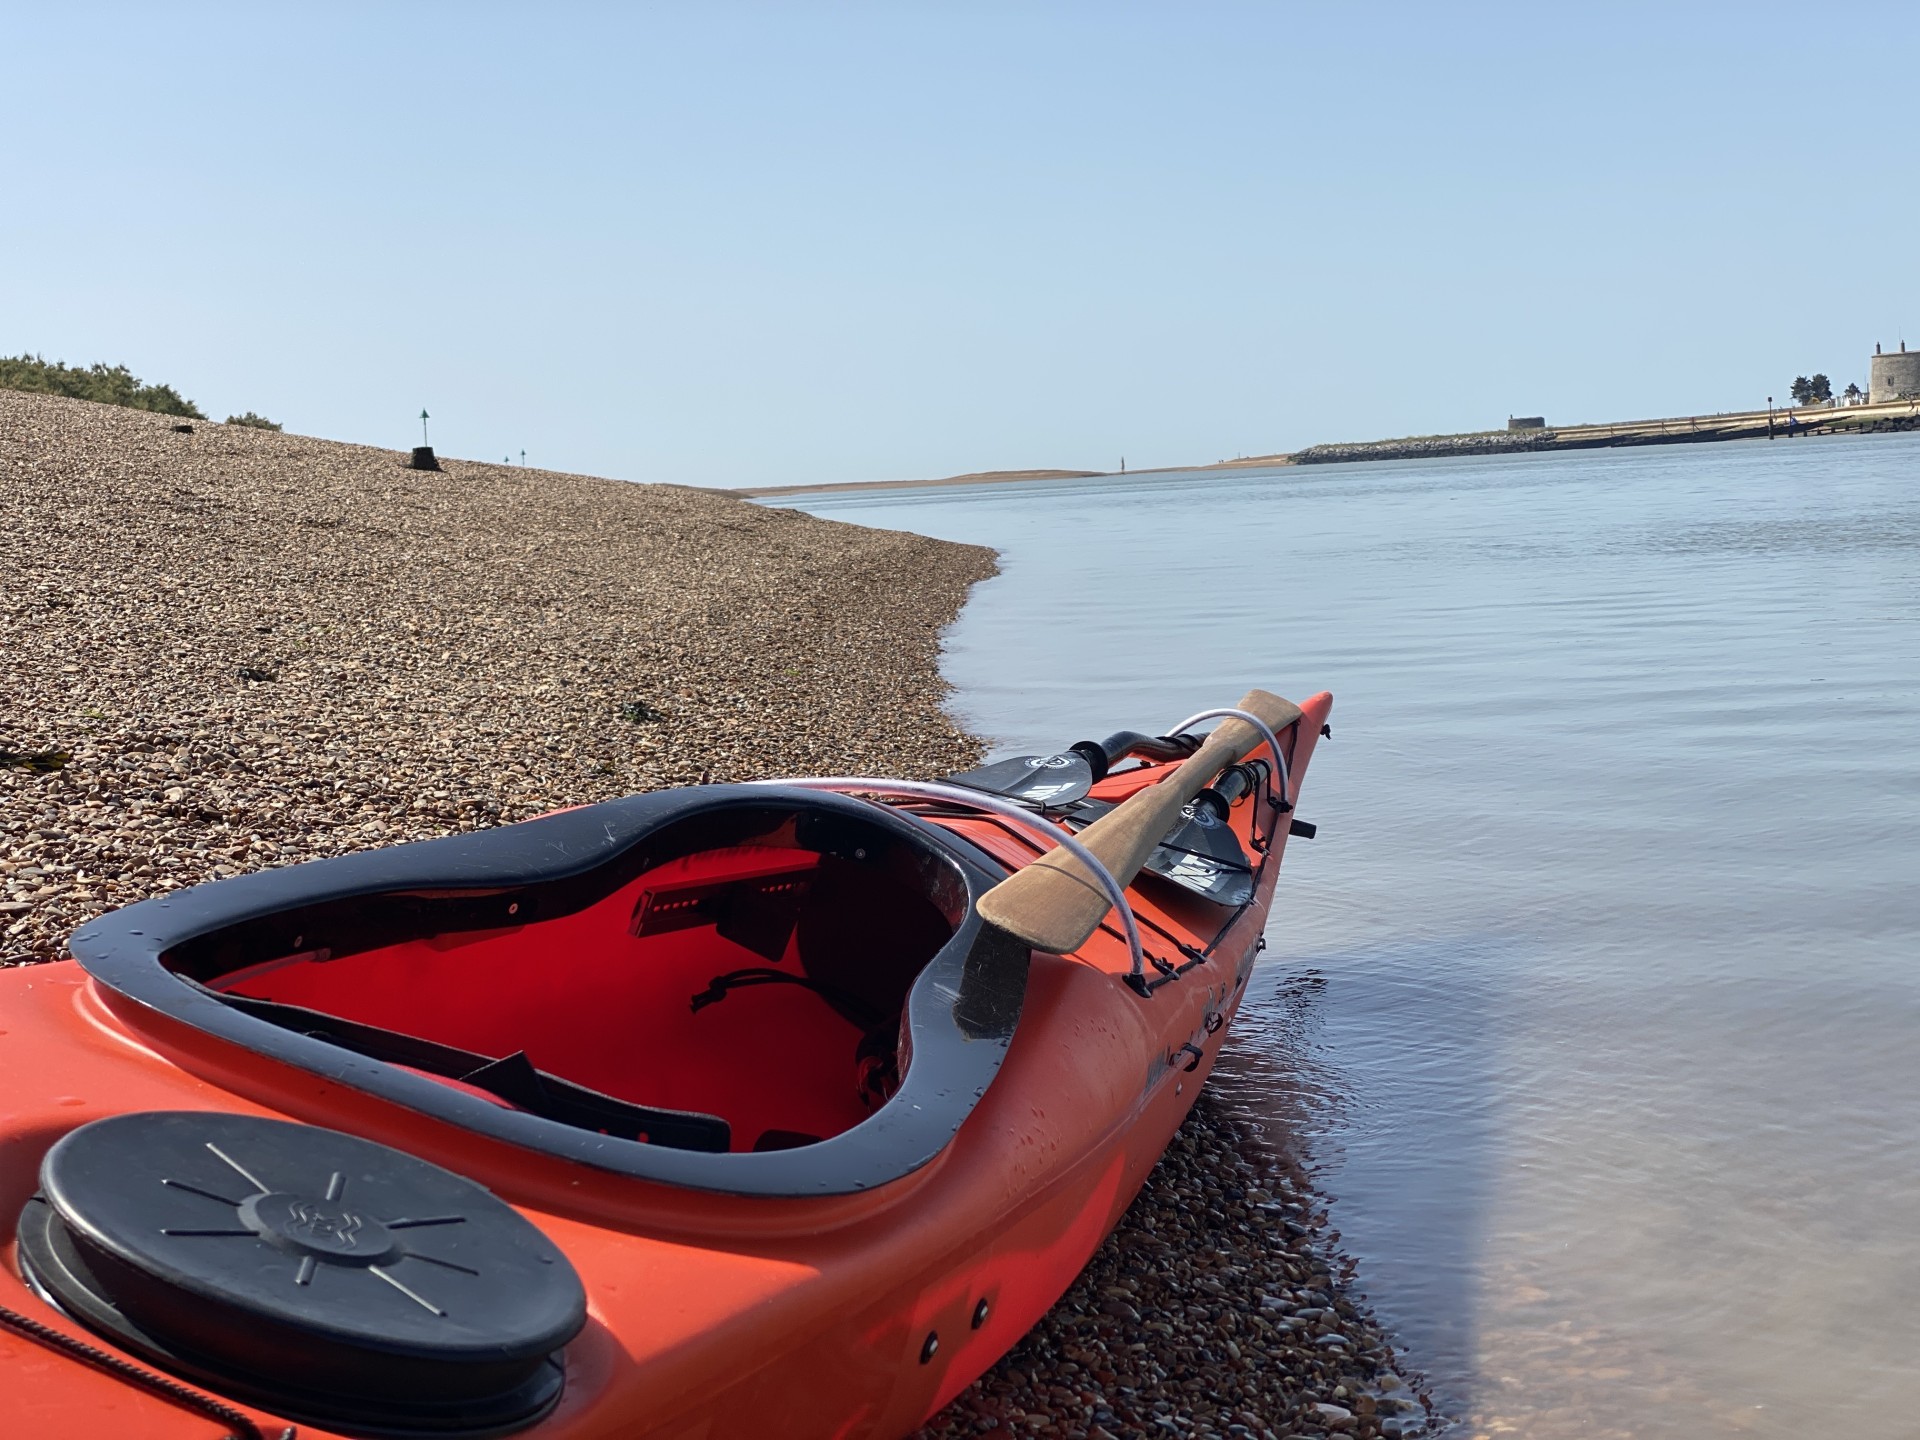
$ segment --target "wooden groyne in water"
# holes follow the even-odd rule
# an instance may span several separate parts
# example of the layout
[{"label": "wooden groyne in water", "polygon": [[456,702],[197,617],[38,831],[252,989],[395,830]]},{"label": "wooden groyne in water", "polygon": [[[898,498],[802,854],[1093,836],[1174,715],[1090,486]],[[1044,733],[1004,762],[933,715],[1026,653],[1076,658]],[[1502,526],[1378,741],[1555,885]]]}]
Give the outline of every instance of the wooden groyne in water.
[{"label": "wooden groyne in water", "polygon": [[1899,401],[1849,407],[1765,410],[1616,423],[1519,430],[1502,430],[1313,446],[1289,456],[1292,464],[1321,464],[1692,443],[1752,439],[1794,439],[1814,435],[1853,434],[1920,429],[1920,401]]}]

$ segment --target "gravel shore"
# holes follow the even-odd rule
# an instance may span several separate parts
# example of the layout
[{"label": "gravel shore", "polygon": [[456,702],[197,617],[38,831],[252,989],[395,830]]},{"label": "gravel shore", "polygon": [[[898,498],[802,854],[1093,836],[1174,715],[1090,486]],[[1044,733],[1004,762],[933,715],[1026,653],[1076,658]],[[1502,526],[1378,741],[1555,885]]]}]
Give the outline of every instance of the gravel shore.
[{"label": "gravel shore", "polygon": [[[57,959],[71,930],[99,911],[213,877],[489,825],[663,785],[848,770],[930,777],[972,762],[978,747],[942,711],[938,635],[994,561],[990,551],[839,524],[701,491],[453,461],[440,473],[408,471],[400,453],[199,422],[6,391],[0,395],[0,965]],[[1127,1217],[1070,1294],[1020,1346],[922,1433],[942,1440],[993,1431],[1062,1437],[1383,1435],[1423,1429],[1428,1414],[1395,1373],[1389,1343],[1341,1291],[1316,1201],[1301,1176],[1256,1154],[1225,1107],[1205,1096]]]}]

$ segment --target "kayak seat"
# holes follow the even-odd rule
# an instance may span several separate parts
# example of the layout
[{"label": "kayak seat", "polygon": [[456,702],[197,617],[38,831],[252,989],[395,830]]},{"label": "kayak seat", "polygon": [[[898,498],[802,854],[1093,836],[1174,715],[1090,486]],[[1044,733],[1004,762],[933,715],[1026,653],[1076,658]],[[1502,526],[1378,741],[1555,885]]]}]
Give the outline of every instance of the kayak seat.
[{"label": "kayak seat", "polygon": [[583,1087],[536,1068],[523,1050],[499,1059],[298,1007],[235,995],[223,997],[238,1009],[369,1057],[396,1063],[482,1093],[513,1108],[609,1135],[695,1151],[724,1152],[731,1148],[728,1123],[716,1116],[636,1105]]}]

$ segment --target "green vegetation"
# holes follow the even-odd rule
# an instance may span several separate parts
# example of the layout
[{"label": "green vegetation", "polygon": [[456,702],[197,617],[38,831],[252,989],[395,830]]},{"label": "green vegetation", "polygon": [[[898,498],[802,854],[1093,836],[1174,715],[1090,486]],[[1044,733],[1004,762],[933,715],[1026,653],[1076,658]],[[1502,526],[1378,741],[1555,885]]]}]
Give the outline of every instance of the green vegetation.
[{"label": "green vegetation", "polygon": [[40,356],[23,354],[17,357],[0,357],[0,388],[47,394],[117,405],[140,410],[197,419],[207,418],[199,408],[168,385],[149,385],[140,381],[126,367],[95,364],[84,369],[46,361]]},{"label": "green vegetation", "polygon": [[1829,402],[1833,397],[1829,378],[1823,374],[1816,374],[1810,378],[1802,376],[1795,379],[1790,390],[1793,401],[1801,405]]},{"label": "green vegetation", "polygon": [[230,415],[224,423],[229,424],[278,432],[282,430],[282,425],[256,413],[249,411],[241,415]]}]

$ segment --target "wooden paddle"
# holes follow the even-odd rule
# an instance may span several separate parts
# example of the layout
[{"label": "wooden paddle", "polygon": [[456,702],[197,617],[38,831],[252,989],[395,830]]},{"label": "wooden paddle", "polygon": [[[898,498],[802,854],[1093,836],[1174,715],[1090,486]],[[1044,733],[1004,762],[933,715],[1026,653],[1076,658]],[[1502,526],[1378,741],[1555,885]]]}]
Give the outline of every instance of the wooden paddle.
[{"label": "wooden paddle", "polygon": [[[1181,812],[1221,769],[1240,760],[1262,741],[1259,731],[1244,721],[1230,717],[1211,733],[1201,747],[1166,778],[1139,791],[1076,837],[1099,858],[1120,885],[1128,886],[1151,853],[1181,818]],[[1076,950],[1092,936],[1112,906],[1107,894],[1084,866],[1064,849],[1053,849],[988,891],[977,904],[981,917],[1035,949],[1062,954]],[[1266,691],[1252,690],[1235,707],[1259,716],[1277,734],[1302,716],[1299,707]]]}]

